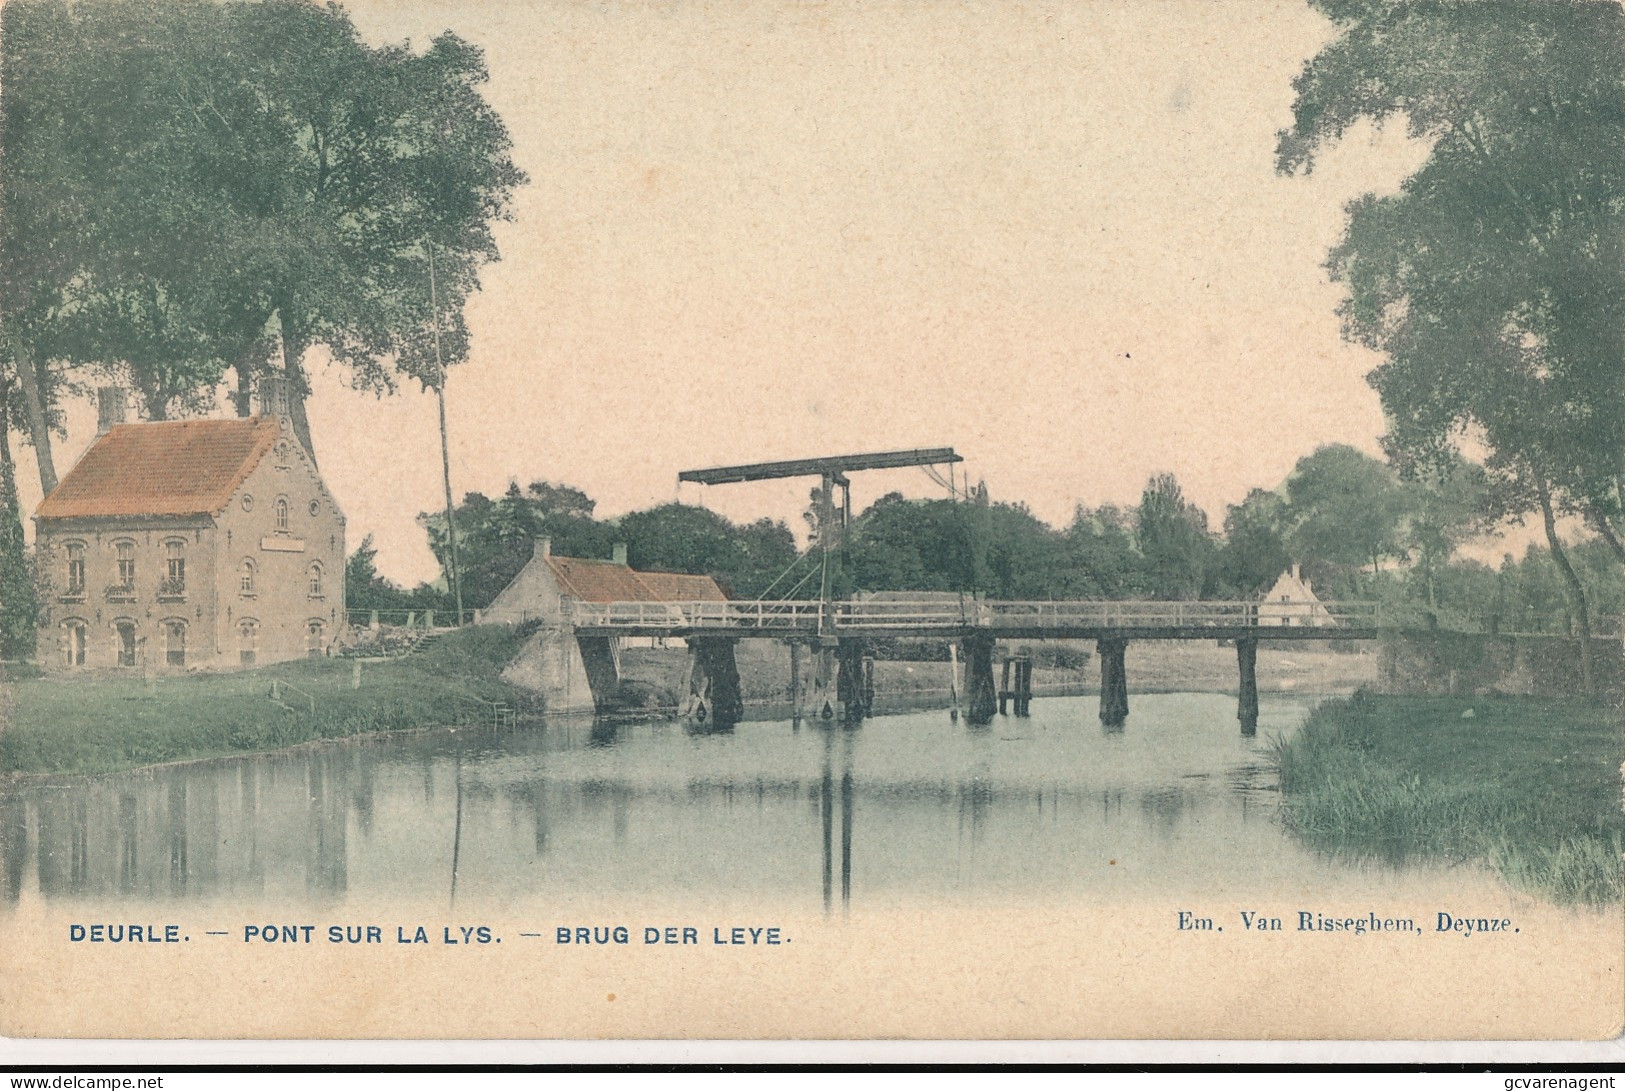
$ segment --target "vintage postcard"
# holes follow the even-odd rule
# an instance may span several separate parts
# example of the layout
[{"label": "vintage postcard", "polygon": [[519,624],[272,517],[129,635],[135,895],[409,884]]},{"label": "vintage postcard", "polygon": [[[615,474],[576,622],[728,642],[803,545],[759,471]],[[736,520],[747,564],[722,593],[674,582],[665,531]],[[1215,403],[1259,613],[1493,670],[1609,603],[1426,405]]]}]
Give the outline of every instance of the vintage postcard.
[{"label": "vintage postcard", "polygon": [[0,1033],[13,1038],[1604,1039],[1625,1020],[1621,696],[1625,691],[1625,8],[1589,0],[1199,0],[1005,3],[535,3],[518,0],[8,0],[0,18]]}]

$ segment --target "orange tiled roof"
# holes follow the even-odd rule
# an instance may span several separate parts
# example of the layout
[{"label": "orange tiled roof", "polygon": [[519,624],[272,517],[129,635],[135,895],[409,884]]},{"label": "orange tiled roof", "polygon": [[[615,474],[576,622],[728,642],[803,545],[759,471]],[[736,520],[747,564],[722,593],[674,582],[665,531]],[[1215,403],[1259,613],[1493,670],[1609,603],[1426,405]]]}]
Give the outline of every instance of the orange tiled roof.
[{"label": "orange tiled roof", "polygon": [[101,436],[35,511],[38,518],[214,514],[224,508],[243,480],[280,435],[280,424],[270,417],[241,419],[152,422],[117,425]]},{"label": "orange tiled roof", "polygon": [[726,601],[726,597],[717,583],[710,576],[652,572],[637,572],[637,577],[648,587],[655,601],[681,602]]},{"label": "orange tiled roof", "polygon": [[550,556],[547,563],[559,581],[563,593],[584,602],[602,603],[615,602],[663,602],[726,601],[726,597],[712,578],[705,576],[635,571],[624,565],[606,561]]}]

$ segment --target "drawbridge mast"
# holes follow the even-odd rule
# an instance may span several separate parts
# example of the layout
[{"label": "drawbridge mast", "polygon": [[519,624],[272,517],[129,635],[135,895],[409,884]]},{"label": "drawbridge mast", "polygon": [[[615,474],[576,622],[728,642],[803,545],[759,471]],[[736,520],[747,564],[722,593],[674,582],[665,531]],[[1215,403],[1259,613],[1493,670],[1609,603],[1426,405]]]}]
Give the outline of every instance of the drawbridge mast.
[{"label": "drawbridge mast", "polygon": [[679,472],[678,481],[712,485],[815,476],[821,480],[818,499],[819,543],[821,553],[820,608],[820,633],[832,622],[832,592],[830,562],[834,536],[830,532],[835,525],[834,488],[838,486],[843,490],[838,532],[844,543],[850,516],[850,472],[960,463],[964,460],[951,447],[943,447],[843,455],[718,467]]}]

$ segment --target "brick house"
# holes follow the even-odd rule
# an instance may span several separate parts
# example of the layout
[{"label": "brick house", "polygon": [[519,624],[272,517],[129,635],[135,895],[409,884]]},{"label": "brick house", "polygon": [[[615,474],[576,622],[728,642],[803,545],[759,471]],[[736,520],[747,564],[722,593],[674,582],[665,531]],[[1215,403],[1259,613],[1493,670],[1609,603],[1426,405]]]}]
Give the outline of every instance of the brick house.
[{"label": "brick house", "polygon": [[110,424],[35,512],[36,552],[50,585],[41,612],[40,657],[46,669],[146,668],[160,670],[231,669],[329,653],[345,625],[345,519],[283,415],[250,418]]}]

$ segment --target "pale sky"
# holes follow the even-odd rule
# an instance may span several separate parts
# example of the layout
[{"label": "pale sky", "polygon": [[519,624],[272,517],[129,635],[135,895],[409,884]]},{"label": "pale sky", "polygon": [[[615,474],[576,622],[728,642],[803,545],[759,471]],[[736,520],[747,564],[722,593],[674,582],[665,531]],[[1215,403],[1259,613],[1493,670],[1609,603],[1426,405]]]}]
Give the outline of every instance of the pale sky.
[{"label": "pale sky", "polygon": [[[1308,179],[1274,174],[1274,132],[1290,122],[1291,80],[1331,31],[1301,0],[1215,2],[607,4],[377,1],[347,5],[370,42],[426,41],[446,27],[483,48],[492,77],[486,93],[513,132],[515,161],[532,177],[498,235],[503,255],[468,310],[473,352],[448,383],[454,489],[499,494],[511,479],[565,482],[587,490],[605,517],[677,498],[677,471],[718,464],[919,446],[955,446],[995,500],[1025,500],[1042,519],[1064,526],[1075,504],[1135,503],[1149,474],[1169,469],[1215,522],[1253,486],[1276,486],[1304,453],[1340,441],[1377,453],[1381,408],[1363,379],[1376,358],[1340,342],[1335,288],[1321,267],[1351,196],[1393,188],[1423,153],[1397,132],[1358,131]],[[378,402],[312,359],[316,455],[349,520],[350,547],[373,533],[384,573],[409,584],[438,574],[414,515],[442,504],[434,400],[412,389]],[[784,518],[798,531],[810,481],[683,489],[680,497],[737,519]],[[919,470],[856,475],[855,509],[889,490],[944,496]],[[78,405],[57,461],[64,471],[93,437],[94,412]],[[30,463],[23,478],[27,511],[38,499]]]}]

